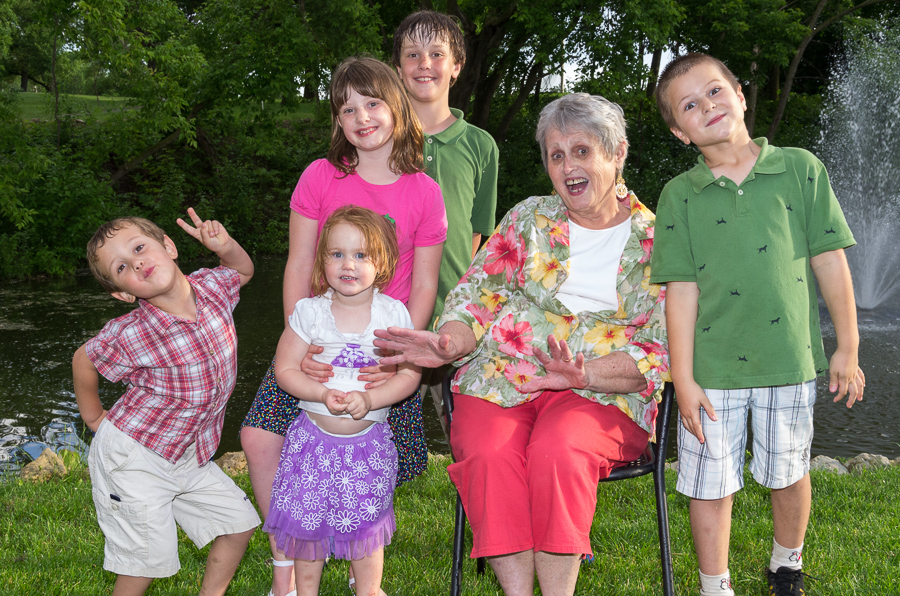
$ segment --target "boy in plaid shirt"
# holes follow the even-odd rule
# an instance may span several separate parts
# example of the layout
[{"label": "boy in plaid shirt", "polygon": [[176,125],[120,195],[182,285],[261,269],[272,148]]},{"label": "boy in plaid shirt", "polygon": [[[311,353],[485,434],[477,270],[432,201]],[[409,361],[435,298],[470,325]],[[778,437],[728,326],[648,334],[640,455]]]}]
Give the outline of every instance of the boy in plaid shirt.
[{"label": "boy in plaid shirt", "polygon": [[[194,227],[178,218],[179,226],[219,256],[221,266],[184,275],[176,264],[177,250],[172,240],[150,221],[135,217],[119,218],[101,226],[88,244],[88,261],[93,274],[114,299],[140,303],[133,311],[113,320],[74,354],[73,366],[76,401],[85,424],[96,433],[88,459],[98,523],[106,539],[104,569],[118,574],[114,595],[143,595],[153,578],[173,576],[179,569],[176,522],[199,548],[212,542],[200,595],[223,595],[260,520],[248,497],[211,461],[220,439],[226,405],[236,381],[236,334],[231,312],[239,300],[239,288],[251,279],[255,267],[246,252],[217,221],[203,221],[189,208]],[[98,391],[99,373],[112,382],[124,381],[128,389],[108,412],[102,408]]]}]

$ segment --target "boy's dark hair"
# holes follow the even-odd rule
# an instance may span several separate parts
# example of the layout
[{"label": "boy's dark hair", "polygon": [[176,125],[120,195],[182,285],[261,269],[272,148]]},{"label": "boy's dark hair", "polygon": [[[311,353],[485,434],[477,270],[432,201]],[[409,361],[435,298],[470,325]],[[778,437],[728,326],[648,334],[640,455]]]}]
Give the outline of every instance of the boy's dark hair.
[{"label": "boy's dark hair", "polygon": [[[393,43],[392,62],[395,67],[400,67],[402,46],[406,39],[422,43],[434,39],[447,42],[454,61],[463,69],[466,59],[466,52],[465,39],[458,21],[450,16],[439,12],[428,10],[424,10],[407,15],[394,32]],[[455,78],[451,80],[451,86],[457,82]]]},{"label": "boy's dark hair", "polygon": [[346,223],[358,229],[364,237],[366,258],[372,262],[375,268],[374,286],[381,290],[390,282],[394,275],[399,259],[399,250],[395,227],[391,220],[369,209],[353,205],[346,205],[335,210],[325,222],[318,241],[311,279],[311,295],[316,296],[324,294],[329,288],[325,274],[329,235],[333,228],[341,223]]},{"label": "boy's dark hair", "polygon": [[423,154],[424,138],[420,122],[396,71],[380,60],[366,56],[346,58],[333,72],[330,90],[330,101],[332,120],[331,143],[326,159],[345,175],[354,173],[359,160],[356,148],[348,139],[340,124],[340,110],[353,89],[361,95],[383,100],[391,112],[393,121],[392,148],[389,160],[390,169],[396,174],[414,174],[424,170]]},{"label": "boy's dark hair", "polygon": [[737,93],[741,85],[735,76],[721,60],[704,53],[689,53],[677,57],[667,65],[660,76],[655,92],[658,108],[664,120],[669,128],[677,128],[674,113],[674,107],[671,103],[668,96],[668,88],[675,79],[686,74],[696,66],[706,63],[711,64],[719,69],[724,77]]},{"label": "boy's dark hair", "polygon": [[94,234],[87,244],[87,258],[90,270],[102,287],[109,294],[120,290],[109,276],[107,272],[99,261],[98,252],[100,248],[120,230],[128,226],[135,226],[144,234],[164,245],[165,232],[154,223],[144,218],[133,216],[127,216],[114,219],[101,225]]}]

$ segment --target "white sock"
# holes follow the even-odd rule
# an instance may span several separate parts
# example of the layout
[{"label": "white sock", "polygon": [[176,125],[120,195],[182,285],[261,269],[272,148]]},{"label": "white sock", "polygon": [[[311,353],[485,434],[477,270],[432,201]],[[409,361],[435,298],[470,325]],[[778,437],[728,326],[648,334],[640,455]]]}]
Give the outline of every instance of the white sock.
[{"label": "white sock", "polygon": [[803,544],[795,548],[786,548],[778,544],[773,538],[773,547],[769,567],[772,572],[776,572],[780,567],[786,567],[792,570],[800,570],[802,567],[802,554]]},{"label": "white sock", "polygon": [[701,589],[700,596],[734,596],[734,591],[732,590],[730,573],[727,569],[722,575],[706,575],[699,571]]}]

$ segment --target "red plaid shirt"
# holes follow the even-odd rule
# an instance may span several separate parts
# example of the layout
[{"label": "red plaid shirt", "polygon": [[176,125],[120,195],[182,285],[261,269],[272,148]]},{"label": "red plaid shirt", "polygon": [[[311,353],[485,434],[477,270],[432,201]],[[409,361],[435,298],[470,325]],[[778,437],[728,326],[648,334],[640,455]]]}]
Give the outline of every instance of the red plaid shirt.
[{"label": "red plaid shirt", "polygon": [[128,390],[111,408],[106,419],[141,444],[174,464],[195,441],[198,464],[203,465],[211,459],[220,441],[226,404],[235,386],[237,341],[232,311],[239,299],[240,277],[236,271],[222,266],[215,269],[201,269],[187,277],[196,294],[197,322],[192,322],[175,317],[141,300],[138,308],[107,323],[99,334],[86,343],[87,354],[100,373],[111,382],[124,381]]}]

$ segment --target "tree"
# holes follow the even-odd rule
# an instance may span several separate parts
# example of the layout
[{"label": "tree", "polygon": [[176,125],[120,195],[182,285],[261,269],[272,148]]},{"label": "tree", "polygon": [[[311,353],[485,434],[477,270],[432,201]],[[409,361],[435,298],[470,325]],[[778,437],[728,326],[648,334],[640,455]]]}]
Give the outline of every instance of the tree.
[{"label": "tree", "polygon": [[[788,68],[775,112],[766,135],[770,142],[773,140],[784,114],[797,71],[804,54],[811,40],[820,32],[843,19],[849,15],[867,7],[883,2],[885,0],[866,0],[857,4],[851,4],[838,0],[817,0],[806,21],[806,34],[801,40],[795,51]],[[826,12],[826,8],[832,8],[834,12],[828,16]]]},{"label": "tree", "polygon": [[126,73],[130,84],[125,91],[140,108],[123,123],[143,144],[131,143],[109,179],[114,184],[152,156],[180,140],[194,147],[203,122],[231,118],[238,108],[245,119],[265,118],[265,104],[296,96],[303,76],[317,80],[324,72],[328,72],[345,56],[376,48],[379,40],[377,12],[362,0],[317,3],[285,0],[211,0],[202,4],[164,0],[152,3],[124,0],[86,0],[80,3],[85,24],[86,50],[95,61],[103,61],[112,72]]}]

